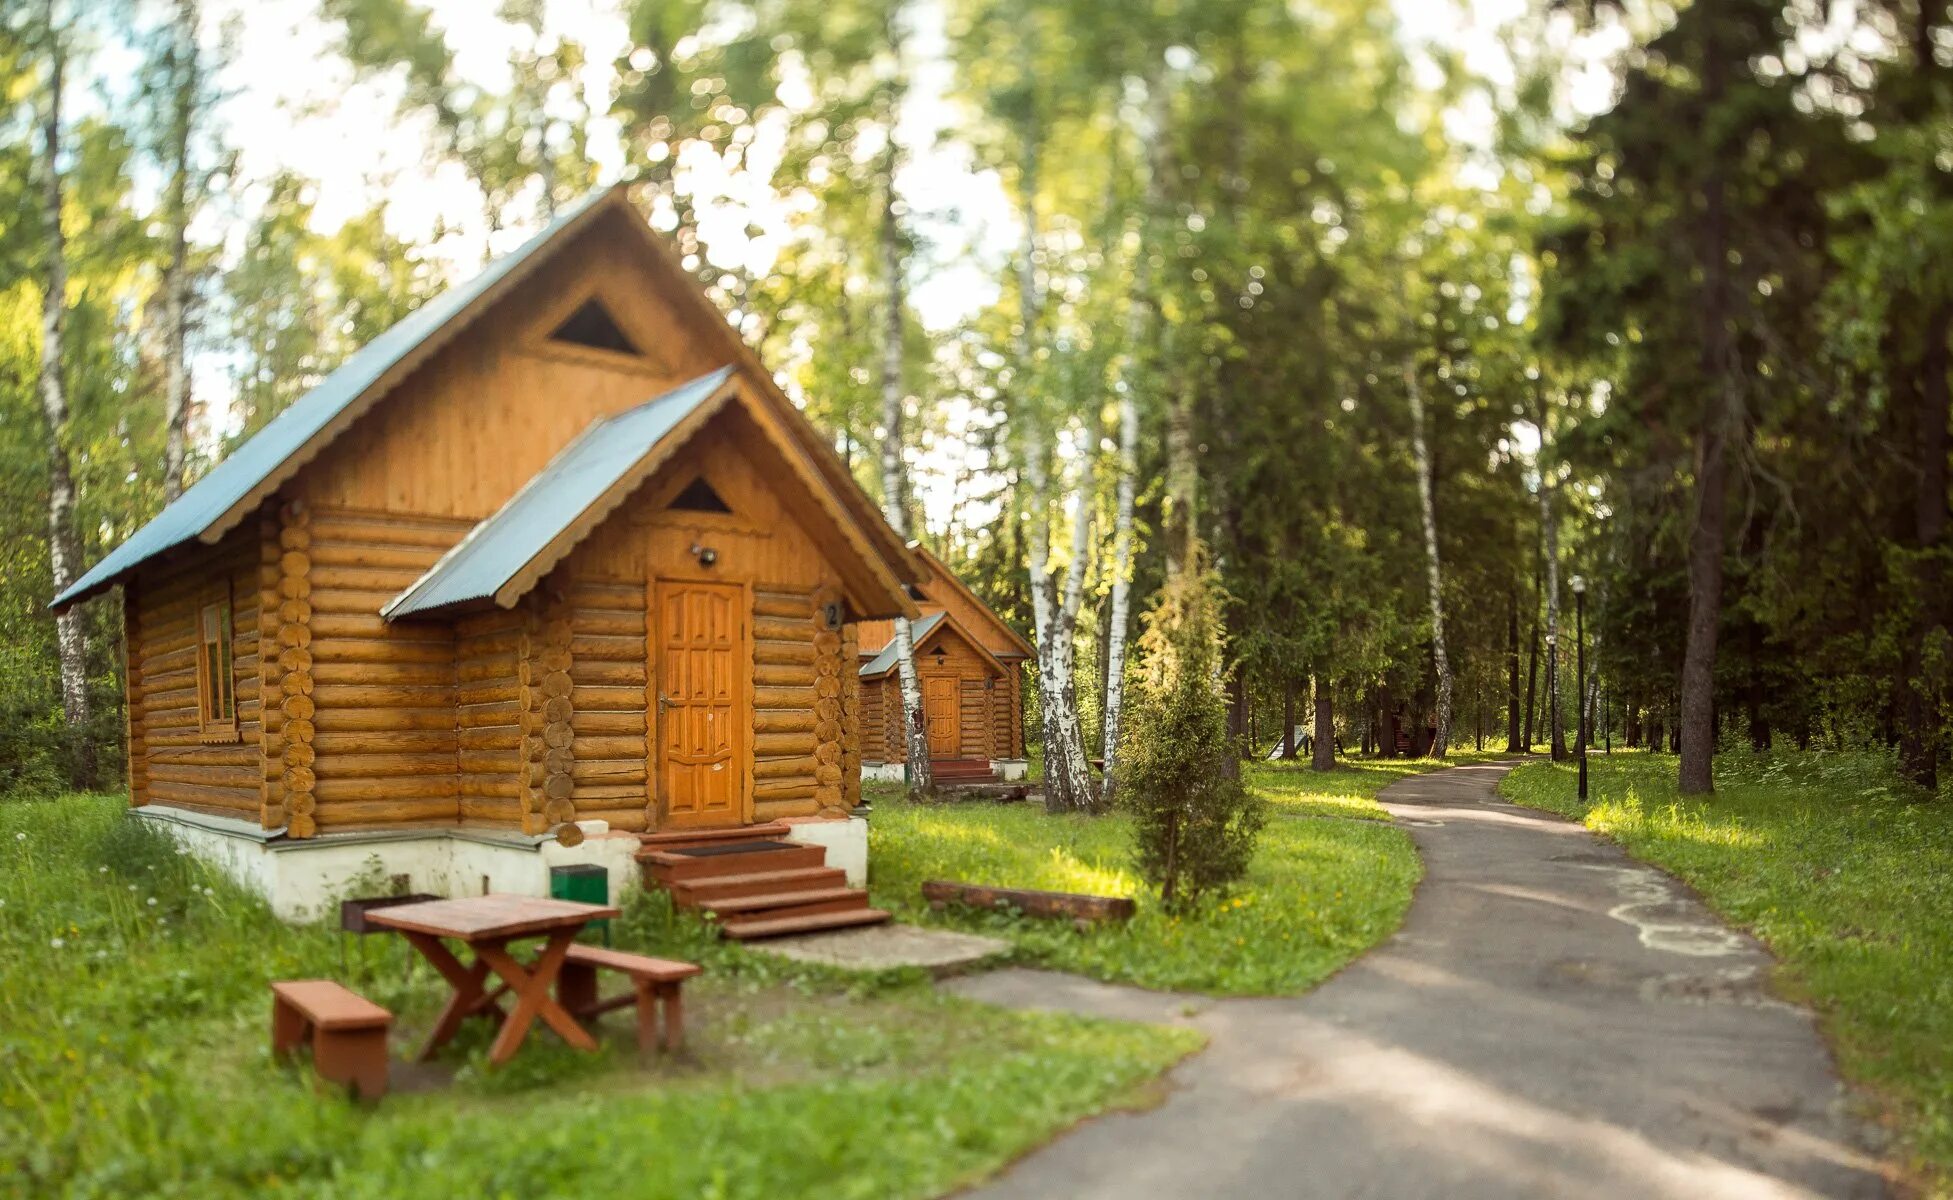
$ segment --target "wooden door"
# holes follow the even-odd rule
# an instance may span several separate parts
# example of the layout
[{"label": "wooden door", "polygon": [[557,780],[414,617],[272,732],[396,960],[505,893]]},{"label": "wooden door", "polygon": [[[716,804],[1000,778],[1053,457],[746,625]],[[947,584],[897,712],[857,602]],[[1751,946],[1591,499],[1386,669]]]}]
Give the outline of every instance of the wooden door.
[{"label": "wooden door", "polygon": [[923,679],[924,695],[924,712],[932,759],[953,759],[960,755],[958,679],[933,677]]},{"label": "wooden door", "polygon": [[748,744],[752,718],[750,703],[751,653],[748,637],[750,605],[743,585],[660,580],[654,586],[654,624],[650,639],[653,678],[657,687],[658,728],[655,772],[667,827],[680,828],[731,826],[750,822]]}]

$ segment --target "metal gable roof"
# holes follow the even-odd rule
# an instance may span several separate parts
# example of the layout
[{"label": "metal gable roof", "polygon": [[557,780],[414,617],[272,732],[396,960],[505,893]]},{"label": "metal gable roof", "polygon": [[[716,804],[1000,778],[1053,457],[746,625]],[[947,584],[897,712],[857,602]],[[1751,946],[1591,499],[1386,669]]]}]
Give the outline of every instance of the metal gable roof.
[{"label": "metal gable roof", "polygon": [[734,373],[729,365],[622,413],[597,420],[558,454],[496,512],[476,526],[416,582],[380,610],[388,621],[492,597],[532,560],[631,475],[633,469],[686,418],[719,393]]},{"label": "metal gable roof", "polygon": [[541,257],[540,252],[618,189],[599,189],[576,203],[516,250],[498,259],[471,280],[443,292],[380,334],[233,452],[52,601],[50,607],[59,607],[102,590],[148,559],[199,538],[380,383],[386,375],[446,329],[507,278]]},{"label": "metal gable roof", "polygon": [[[896,664],[896,644],[892,639],[887,645],[859,670],[858,674],[865,678],[878,676],[886,672]],[[912,623],[911,635],[912,647],[919,645],[946,618],[946,613],[940,610],[929,614]]]}]

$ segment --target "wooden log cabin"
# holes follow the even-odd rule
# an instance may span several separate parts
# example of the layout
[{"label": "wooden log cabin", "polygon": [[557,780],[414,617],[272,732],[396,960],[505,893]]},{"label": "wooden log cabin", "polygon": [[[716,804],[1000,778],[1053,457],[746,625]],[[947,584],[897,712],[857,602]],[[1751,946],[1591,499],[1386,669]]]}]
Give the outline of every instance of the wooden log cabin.
[{"label": "wooden log cabin", "polygon": [[[913,549],[925,576],[910,589],[922,613],[911,630],[935,777],[942,782],[1024,778],[1026,767],[1023,721],[1023,663],[1033,655],[1031,646],[979,598],[936,556],[919,547]],[[901,780],[908,755],[892,620],[861,621],[858,629],[864,770],[870,778]]]},{"label": "wooden log cabin", "polygon": [[132,804],[260,886],[288,916],[324,903],[336,880],[373,863],[422,891],[541,890],[555,862],[606,860],[628,877],[638,839],[759,829],[829,846],[858,883],[867,842],[858,816],[862,720],[857,656],[861,623],[921,614],[908,591],[930,578],[834,454],[623,196],[614,188],[586,199],[521,247],[390,328],[259,432],[57,598],[57,608],[119,587],[126,628],[129,782]]}]

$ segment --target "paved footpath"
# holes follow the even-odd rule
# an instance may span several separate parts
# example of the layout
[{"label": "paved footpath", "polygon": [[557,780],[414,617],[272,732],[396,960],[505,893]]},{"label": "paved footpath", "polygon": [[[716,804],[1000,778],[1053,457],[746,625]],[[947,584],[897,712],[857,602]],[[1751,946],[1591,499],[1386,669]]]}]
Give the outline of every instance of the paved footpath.
[{"label": "paved footpath", "polygon": [[1770,998],[1763,982],[1772,960],[1753,940],[1726,927],[1682,886],[1571,823],[1499,801],[1493,789],[1505,766],[1467,766],[1401,780],[1380,796],[1422,853],[1426,872],[1401,932],[1329,981],[1300,998],[1219,1001],[1115,987],[1054,973],[1012,969],[955,981],[957,992],[1009,1006],[1055,1008],[1143,1020],[1191,1022],[1211,1036],[1210,1047],[1170,1073],[1168,1098],[1153,1110],[1095,1118],[1029,1156],[973,1195],[988,1197],[1325,1197],[1393,1200],[1528,1197],[1882,1197],[1886,1188],[1808,1013]]}]

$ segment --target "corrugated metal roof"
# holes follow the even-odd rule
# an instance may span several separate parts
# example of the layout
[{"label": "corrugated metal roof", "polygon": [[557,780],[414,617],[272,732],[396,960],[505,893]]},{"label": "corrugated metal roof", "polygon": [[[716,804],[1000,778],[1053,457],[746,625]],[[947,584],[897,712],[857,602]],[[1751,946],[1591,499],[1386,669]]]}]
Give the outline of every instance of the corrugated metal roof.
[{"label": "corrugated metal roof", "polygon": [[[879,676],[896,665],[897,645],[892,639],[878,654],[860,669],[859,675],[863,677]],[[939,609],[912,623],[911,635],[912,647],[921,643],[947,615]]]},{"label": "corrugated metal roof", "polygon": [[721,390],[734,372],[729,365],[624,412],[597,420],[559,453],[498,511],[480,523],[416,582],[380,610],[390,620],[492,597],[536,556],[625,478],[678,424]]},{"label": "corrugated metal roof", "polygon": [[51,607],[61,606],[105,588],[148,559],[201,536],[366,393],[391,370],[532,258],[568,227],[612,193],[605,188],[582,199],[519,248],[497,260],[469,282],[450,288],[380,334],[233,452],[52,601]]}]

